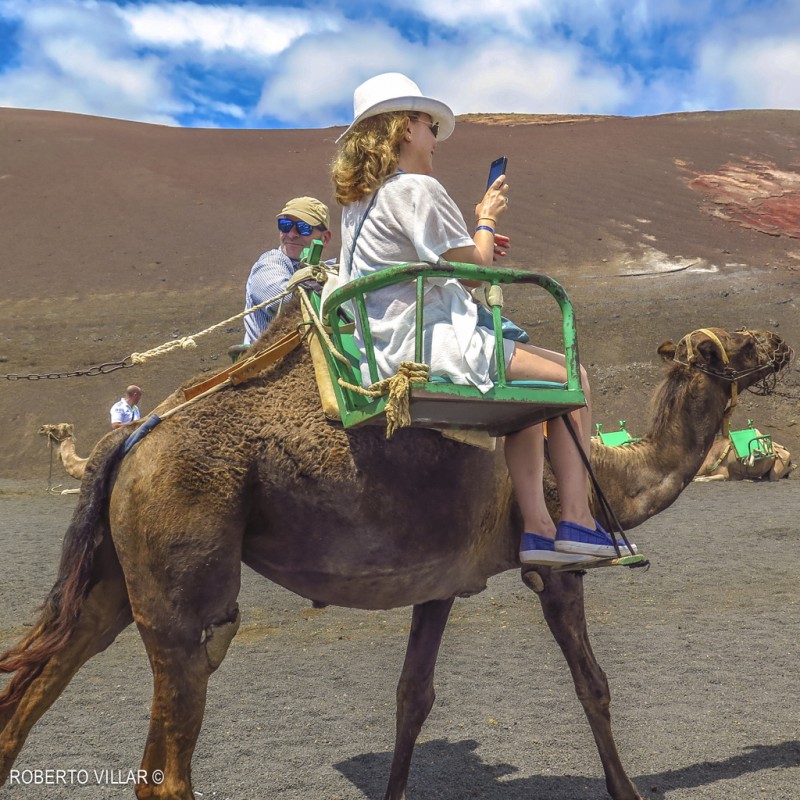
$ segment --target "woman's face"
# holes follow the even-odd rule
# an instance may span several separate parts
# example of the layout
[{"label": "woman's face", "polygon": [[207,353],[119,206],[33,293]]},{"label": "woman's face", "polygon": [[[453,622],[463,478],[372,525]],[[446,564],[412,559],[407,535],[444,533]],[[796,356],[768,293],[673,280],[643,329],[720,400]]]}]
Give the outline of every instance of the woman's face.
[{"label": "woman's face", "polygon": [[430,175],[433,173],[433,156],[436,146],[436,137],[432,129],[433,121],[430,115],[421,112],[415,113],[408,121],[405,137],[400,146],[399,163],[400,168],[411,173]]}]

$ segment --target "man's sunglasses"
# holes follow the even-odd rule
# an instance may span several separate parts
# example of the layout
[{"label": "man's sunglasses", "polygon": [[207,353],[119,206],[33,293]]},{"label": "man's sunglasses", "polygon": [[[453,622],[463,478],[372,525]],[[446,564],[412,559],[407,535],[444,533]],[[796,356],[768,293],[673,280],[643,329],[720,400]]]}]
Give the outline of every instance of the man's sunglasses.
[{"label": "man's sunglasses", "polygon": [[300,236],[309,236],[316,227],[302,220],[294,220],[287,218],[280,218],[277,220],[280,233],[287,233],[291,232],[292,228],[296,228],[297,232]]},{"label": "man's sunglasses", "polygon": [[439,122],[428,123],[418,117],[411,117],[412,120],[419,122],[428,127],[432,133],[435,139],[438,138],[439,126]]}]

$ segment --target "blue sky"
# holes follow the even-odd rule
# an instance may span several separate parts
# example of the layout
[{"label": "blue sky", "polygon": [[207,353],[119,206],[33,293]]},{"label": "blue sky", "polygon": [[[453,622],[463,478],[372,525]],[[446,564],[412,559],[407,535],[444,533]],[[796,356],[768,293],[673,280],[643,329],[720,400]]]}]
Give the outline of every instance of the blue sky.
[{"label": "blue sky", "polygon": [[352,115],[352,91],[357,84],[378,72],[399,71],[411,76],[427,94],[445,100],[457,114],[475,112],[560,113],[647,115],[679,111],[800,107],[800,0],[401,0],[325,0],[210,2],[183,0],[0,0],[0,106],[57,110],[178,126],[242,128],[309,128],[348,124]]}]

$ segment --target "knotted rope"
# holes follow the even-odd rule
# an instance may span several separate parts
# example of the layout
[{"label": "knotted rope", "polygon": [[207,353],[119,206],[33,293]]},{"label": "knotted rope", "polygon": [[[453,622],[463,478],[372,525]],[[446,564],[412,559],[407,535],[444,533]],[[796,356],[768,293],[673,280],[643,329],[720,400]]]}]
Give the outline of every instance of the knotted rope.
[{"label": "knotted rope", "polygon": [[362,389],[362,393],[375,397],[387,394],[387,400],[384,411],[387,421],[386,436],[388,440],[399,428],[411,426],[411,421],[409,406],[412,384],[418,382],[426,382],[429,378],[429,365],[413,362],[401,362],[396,374],[373,384],[366,390]]},{"label": "knotted rope", "polygon": [[[350,383],[340,377],[336,380],[340,386],[363,396],[374,398],[387,395],[387,400],[384,410],[387,422],[386,435],[387,440],[400,428],[410,426],[412,421],[410,414],[410,396],[412,384],[429,380],[430,368],[428,364],[407,361],[401,363],[395,375],[372,384],[367,388]],[[343,363],[349,363],[347,357],[338,351],[313,307],[304,288],[300,287],[299,295],[317,335],[323,340],[333,356]]]}]

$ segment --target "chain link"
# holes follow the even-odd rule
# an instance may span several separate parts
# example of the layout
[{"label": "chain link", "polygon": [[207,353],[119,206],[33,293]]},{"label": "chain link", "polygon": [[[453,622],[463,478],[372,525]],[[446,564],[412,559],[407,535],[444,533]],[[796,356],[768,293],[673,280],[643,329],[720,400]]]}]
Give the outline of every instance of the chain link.
[{"label": "chain link", "polygon": [[0,379],[4,379],[12,381],[27,380],[31,381],[47,379],[55,379],[101,375],[110,373],[120,369],[128,368],[135,365],[128,356],[121,361],[111,362],[93,366],[84,370],[79,370],[38,374],[0,374]]}]

